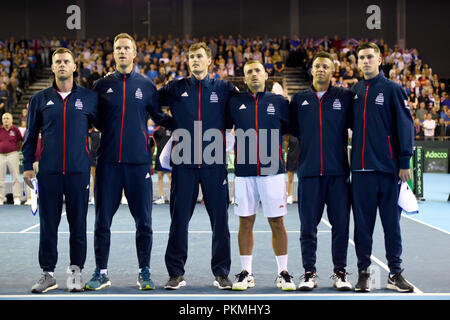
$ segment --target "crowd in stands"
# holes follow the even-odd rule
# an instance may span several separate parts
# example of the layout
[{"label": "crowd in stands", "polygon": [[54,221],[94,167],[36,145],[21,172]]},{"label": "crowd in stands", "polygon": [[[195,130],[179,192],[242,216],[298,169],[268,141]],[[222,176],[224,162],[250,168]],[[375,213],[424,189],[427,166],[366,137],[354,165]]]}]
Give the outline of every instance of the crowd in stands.
[{"label": "crowd in stands", "polygon": [[[336,34],[331,40],[326,36],[319,39],[293,37],[290,39],[285,36],[279,38],[230,36],[191,38],[187,36],[183,38],[152,36],[150,40],[135,36],[137,48],[135,71],[148,76],[159,88],[170,80],[188,76],[187,54],[189,46],[194,42],[205,41],[211,49],[213,60],[209,72],[210,78],[225,79],[243,76],[243,66],[246,60],[258,60],[262,62],[270,76],[281,76],[286,67],[295,67],[302,66],[309,71],[314,54],[319,51],[328,51],[334,56],[335,74],[332,80],[333,84],[349,88],[363,77],[357,67],[356,48],[360,40],[366,41],[370,39],[341,39]],[[0,42],[0,103],[4,103],[1,113],[11,110],[16,104],[25,87],[34,79],[38,68],[51,66],[51,53],[59,46],[68,48],[74,52],[78,68],[78,82],[85,87],[91,88],[95,80],[114,70],[113,47],[112,38],[90,39],[83,41],[42,37],[42,39],[30,41],[10,39]],[[369,40],[379,45],[382,55],[382,70],[387,77],[403,86],[407,93],[412,114],[416,122],[416,139],[450,136],[450,102],[446,82],[440,81],[437,73],[433,73],[432,67],[423,62],[417,49],[401,49],[396,45],[391,47],[382,40]],[[428,121],[430,117],[435,123],[435,127]]]},{"label": "crowd in stands", "polygon": [[35,80],[38,68],[38,59],[36,55],[36,49],[33,44],[37,43],[37,41],[27,41],[23,39],[17,40],[13,38],[4,41],[0,40],[0,115],[6,112],[11,112],[17,104],[25,89],[29,84]]}]

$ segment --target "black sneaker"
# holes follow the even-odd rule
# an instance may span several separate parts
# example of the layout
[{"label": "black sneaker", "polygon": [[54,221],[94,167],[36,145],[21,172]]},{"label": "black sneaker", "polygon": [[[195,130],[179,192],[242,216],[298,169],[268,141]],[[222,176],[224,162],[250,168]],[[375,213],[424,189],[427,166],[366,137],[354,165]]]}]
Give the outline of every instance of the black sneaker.
[{"label": "black sneaker", "polygon": [[229,279],[227,275],[221,275],[215,277],[214,286],[215,286],[222,290],[228,289],[232,289],[232,283],[230,279]]},{"label": "black sneaker", "polygon": [[186,281],[185,281],[183,276],[182,275],[179,275],[175,276],[170,276],[170,278],[166,284],[164,288],[167,289],[175,290],[179,289],[183,286],[186,286]]},{"label": "black sneaker", "polygon": [[396,290],[399,292],[413,292],[414,290],[414,286],[413,286],[400,274],[404,271],[403,270],[393,275],[389,275],[388,278],[387,288],[392,290]]},{"label": "black sneaker", "polygon": [[370,292],[370,274],[366,271],[368,270],[361,270],[359,273],[359,275],[357,283],[355,286],[355,291],[358,292]]}]

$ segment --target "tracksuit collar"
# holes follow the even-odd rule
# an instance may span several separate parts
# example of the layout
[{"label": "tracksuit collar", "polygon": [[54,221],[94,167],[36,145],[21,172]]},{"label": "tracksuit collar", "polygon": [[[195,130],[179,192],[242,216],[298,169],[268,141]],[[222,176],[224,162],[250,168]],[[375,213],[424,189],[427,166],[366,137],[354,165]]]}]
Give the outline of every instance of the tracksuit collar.
[{"label": "tracksuit collar", "polygon": [[127,79],[133,76],[135,72],[133,70],[129,73],[125,74],[120,73],[119,71],[115,70],[115,73],[114,71],[113,75],[118,78],[123,79],[124,75]]},{"label": "tracksuit collar", "polygon": [[[55,91],[59,91],[59,89],[56,84],[56,80],[53,80],[52,86]],[[73,85],[72,89],[71,93],[72,92],[76,91],[78,87],[75,81],[73,81]]]},{"label": "tracksuit collar", "polygon": [[200,82],[202,87],[209,87],[211,81],[209,75],[206,75],[205,79],[199,80],[192,75],[188,78],[189,83],[192,85],[198,85]]},{"label": "tracksuit collar", "polygon": [[365,85],[369,84],[371,86],[380,80],[380,79],[385,78],[384,75],[383,71],[380,70],[379,74],[375,77],[369,80],[365,80],[364,78],[364,83]]}]

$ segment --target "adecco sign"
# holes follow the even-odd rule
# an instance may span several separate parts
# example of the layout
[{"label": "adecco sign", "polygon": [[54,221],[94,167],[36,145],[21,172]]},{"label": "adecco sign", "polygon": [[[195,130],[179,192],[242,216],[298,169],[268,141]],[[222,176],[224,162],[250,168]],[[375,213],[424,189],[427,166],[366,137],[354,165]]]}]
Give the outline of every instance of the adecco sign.
[{"label": "adecco sign", "polygon": [[447,173],[448,171],[448,149],[429,149],[427,148],[425,152],[424,161],[425,159],[425,172],[434,172]]}]

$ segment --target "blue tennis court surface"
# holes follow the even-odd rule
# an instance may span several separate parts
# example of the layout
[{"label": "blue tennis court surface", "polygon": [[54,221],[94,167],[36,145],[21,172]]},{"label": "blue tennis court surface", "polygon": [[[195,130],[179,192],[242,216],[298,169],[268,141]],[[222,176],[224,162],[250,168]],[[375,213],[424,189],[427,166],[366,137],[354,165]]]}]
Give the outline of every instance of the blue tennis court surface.
[{"label": "blue tennis court surface", "polygon": [[[325,214],[319,226],[317,258],[318,288],[310,293],[296,292],[282,292],[274,286],[277,265],[272,249],[270,227],[260,211],[255,224],[255,243],[253,264],[256,286],[244,292],[220,291],[212,285],[214,278],[210,269],[211,245],[211,235],[209,221],[204,205],[197,204],[190,226],[189,249],[185,278],[188,286],[177,291],[169,291],[162,288],[169,277],[164,262],[170,220],[168,204],[153,206],[153,226],[154,236],[151,260],[151,274],[157,290],[142,292],[138,290],[136,284],[138,270],[135,246],[134,222],[126,205],[121,205],[113,220],[109,271],[112,287],[98,292],[86,292],[75,294],[66,291],[66,271],[69,261],[68,241],[69,237],[67,220],[63,217],[60,225],[58,246],[59,254],[58,263],[55,273],[59,288],[46,294],[34,295],[30,293],[31,286],[41,277],[38,263],[39,229],[39,218],[30,214],[30,207],[6,205],[0,207],[0,299],[7,300],[34,299],[45,300],[62,299],[85,300],[97,299],[102,300],[206,300],[345,300],[413,300],[417,299],[450,300],[450,279],[447,275],[450,264],[450,204],[447,200],[450,189],[450,174],[424,174],[424,201],[419,204],[420,214],[408,216],[403,215],[401,222],[403,241],[403,258],[404,275],[416,288],[415,293],[401,294],[386,289],[387,271],[384,247],[384,237],[381,224],[378,218],[374,234],[372,274],[372,291],[368,294],[335,291],[332,287],[331,230]],[[301,265],[299,221],[296,203],[288,206],[288,214],[285,218],[285,225],[288,232],[289,269],[297,286],[303,271]],[[231,236],[232,262],[230,277],[240,272],[240,265],[237,239],[238,219],[229,207],[229,221]],[[89,279],[95,267],[93,244],[94,208],[91,204],[88,215],[88,253],[83,275],[85,282]],[[350,240],[348,251],[348,265],[349,279],[354,286],[357,279],[356,258],[353,241]],[[349,228],[353,239],[353,222]]]}]

